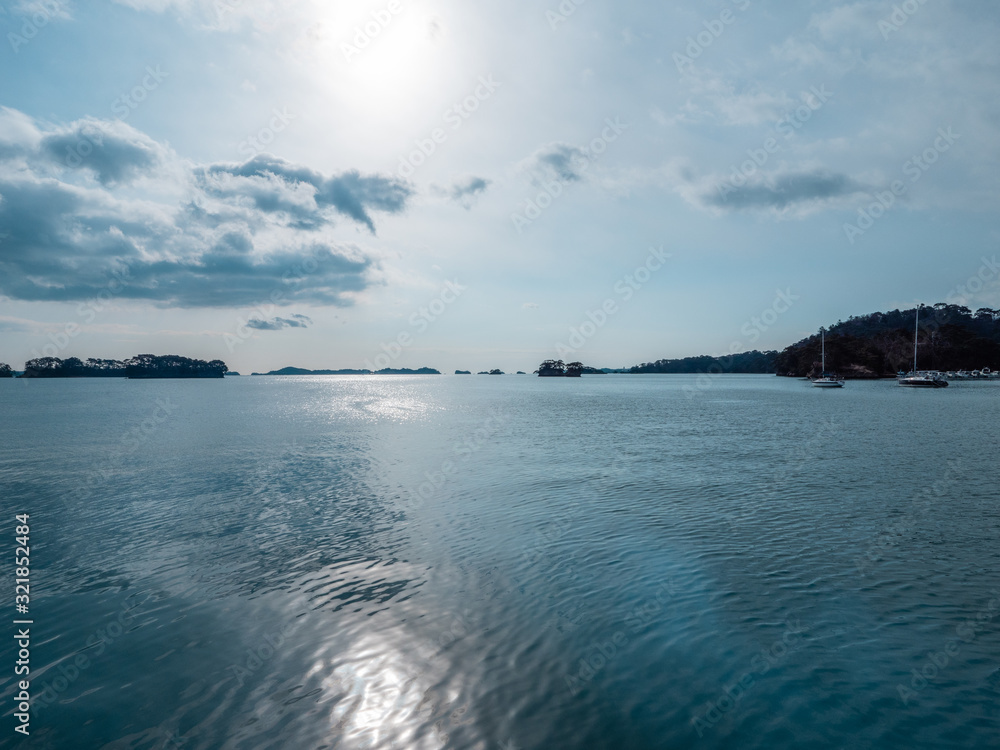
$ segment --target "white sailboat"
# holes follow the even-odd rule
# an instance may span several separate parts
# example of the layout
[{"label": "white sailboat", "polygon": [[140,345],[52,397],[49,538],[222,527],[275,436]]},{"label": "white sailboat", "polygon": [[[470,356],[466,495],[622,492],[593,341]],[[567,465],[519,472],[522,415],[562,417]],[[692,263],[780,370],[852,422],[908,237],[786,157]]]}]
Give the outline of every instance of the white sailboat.
[{"label": "white sailboat", "polygon": [[826,372],[825,361],[825,329],[821,329],[822,339],[822,370],[821,377],[812,381],[813,387],[830,388],[840,388],[844,386],[844,380],[836,375]]},{"label": "white sailboat", "polygon": [[898,385],[906,387],[929,388],[943,388],[949,385],[948,381],[936,372],[922,372],[917,370],[918,335],[919,333],[919,304],[916,311],[914,342],[914,359],[913,370],[909,373],[898,378]]}]

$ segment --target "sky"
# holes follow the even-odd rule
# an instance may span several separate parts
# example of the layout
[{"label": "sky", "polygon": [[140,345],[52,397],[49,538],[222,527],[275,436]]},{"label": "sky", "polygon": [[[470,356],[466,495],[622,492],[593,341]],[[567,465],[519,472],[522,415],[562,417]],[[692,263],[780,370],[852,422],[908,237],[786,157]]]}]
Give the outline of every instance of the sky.
[{"label": "sky", "polygon": [[311,368],[422,367],[530,372],[547,357],[616,368],[666,358],[783,347],[851,315],[947,301],[999,308],[1000,5],[985,0],[821,1],[459,0],[115,0],[0,2],[0,360],[17,368],[35,356],[125,358],[142,352],[220,359],[241,373],[291,366]]}]

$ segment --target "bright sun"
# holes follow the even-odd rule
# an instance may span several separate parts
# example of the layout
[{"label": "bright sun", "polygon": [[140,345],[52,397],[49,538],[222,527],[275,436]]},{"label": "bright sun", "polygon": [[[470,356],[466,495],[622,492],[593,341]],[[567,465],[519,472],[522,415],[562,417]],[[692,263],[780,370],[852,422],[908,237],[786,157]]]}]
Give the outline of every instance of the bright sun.
[{"label": "bright sun", "polygon": [[440,25],[434,15],[401,0],[389,0],[360,13],[336,11],[337,18],[324,20],[322,34],[314,48],[315,60],[337,100],[352,113],[364,118],[404,118],[417,110],[435,90],[439,90],[443,79],[454,75],[454,67],[447,64],[452,55]]}]

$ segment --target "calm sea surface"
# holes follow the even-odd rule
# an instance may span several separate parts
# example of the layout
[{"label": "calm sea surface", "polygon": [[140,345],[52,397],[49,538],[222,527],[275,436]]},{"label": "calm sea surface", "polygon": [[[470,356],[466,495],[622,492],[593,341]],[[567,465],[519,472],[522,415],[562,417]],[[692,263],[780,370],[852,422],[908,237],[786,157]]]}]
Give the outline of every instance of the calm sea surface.
[{"label": "calm sea surface", "polygon": [[[956,383],[941,392],[901,389],[892,382],[851,382],[841,391],[821,391],[802,381],[763,376],[609,376],[562,380],[510,376],[233,378],[222,381],[0,381],[0,479],[7,634],[0,642],[1,748],[478,748],[995,748],[1000,746],[1000,383]],[[30,740],[13,733],[13,514],[30,513],[33,714]]]}]

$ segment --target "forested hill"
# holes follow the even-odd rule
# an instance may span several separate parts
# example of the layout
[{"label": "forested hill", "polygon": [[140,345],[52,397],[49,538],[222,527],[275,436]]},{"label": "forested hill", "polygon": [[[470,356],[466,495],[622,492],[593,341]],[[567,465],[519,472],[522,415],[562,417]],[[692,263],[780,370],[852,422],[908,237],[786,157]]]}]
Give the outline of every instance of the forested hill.
[{"label": "forested hill", "polygon": [[[826,353],[827,369],[854,378],[889,376],[912,369],[915,308],[852,317],[829,328],[826,335]],[[918,369],[945,370],[1000,369],[1000,310],[982,308],[974,312],[966,307],[941,303],[920,309],[920,317]],[[786,348],[775,359],[775,369],[779,375],[812,376],[819,374],[821,357],[821,337],[818,333]]]},{"label": "forested hill", "polygon": [[175,355],[160,356],[149,354],[141,354],[124,361],[89,358],[85,361],[75,357],[64,360],[54,357],[43,357],[30,360],[25,363],[22,378],[72,378],[125,377],[137,379],[186,378],[223,378],[229,367],[221,360],[206,361]]},{"label": "forested hill", "polygon": [[635,374],[646,373],[671,374],[722,373],[775,373],[774,364],[778,351],[763,352],[755,350],[724,357],[702,356],[690,357],[679,359],[663,359],[631,367],[628,372]]}]

